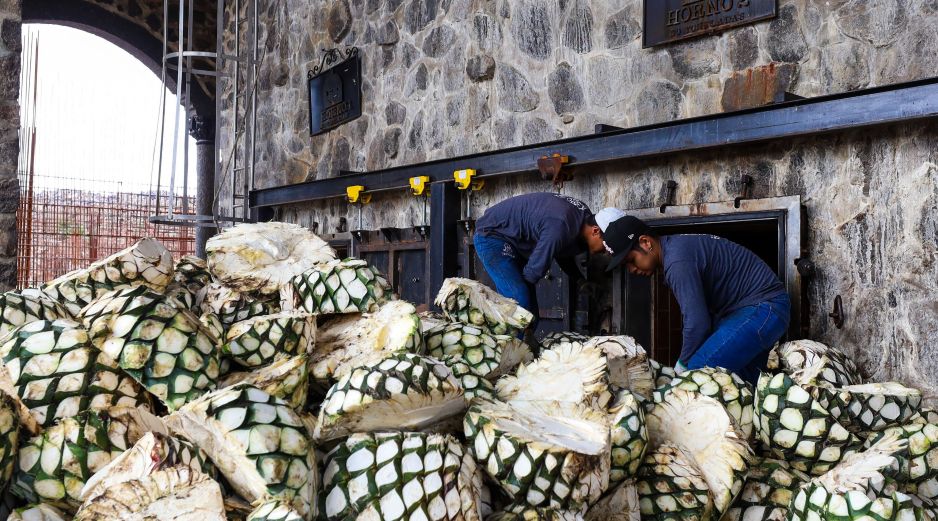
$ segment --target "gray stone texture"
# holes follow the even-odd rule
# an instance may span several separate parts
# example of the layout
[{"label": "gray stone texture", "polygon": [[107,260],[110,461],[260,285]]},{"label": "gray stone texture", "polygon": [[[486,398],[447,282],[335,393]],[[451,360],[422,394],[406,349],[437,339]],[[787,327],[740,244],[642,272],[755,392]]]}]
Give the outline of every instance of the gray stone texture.
[{"label": "gray stone texture", "polygon": [[[677,44],[649,49],[641,48],[641,0],[611,0],[607,2],[527,0],[387,0],[379,4],[352,1],[352,20],[341,45],[359,45],[364,61],[364,113],[372,115],[368,125],[351,123],[322,136],[307,137],[305,74],[331,40],[326,21],[332,0],[260,0],[264,26],[296,21],[289,29],[281,27],[260,72],[272,80],[259,91],[259,150],[269,150],[256,166],[259,188],[303,180],[336,176],[336,167],[347,163],[352,170],[377,169],[590,133],[596,123],[630,127],[769,103],[777,92],[815,96],[930,77],[938,70],[938,8],[932,0],[779,0],[778,18]],[[843,346],[876,380],[893,380],[924,387],[930,398],[938,398],[938,312],[933,295],[938,294],[938,175],[938,125],[918,124],[826,136],[590,168],[563,189],[596,208],[613,205],[628,209],[658,206],[663,185],[669,178],[679,182],[678,204],[732,200],[742,172],[755,176],[758,197],[801,195],[809,213],[808,254],[818,265],[818,276],[808,283],[811,337]],[[364,210],[364,227],[411,226],[421,221],[421,207],[403,191],[381,195]],[[301,223],[319,222],[324,232],[333,233],[341,217],[357,223],[357,216],[340,200],[285,207],[279,217]],[[474,200],[474,215],[507,196],[551,187],[534,175],[489,182]],[[844,297],[849,319],[840,331],[825,318],[837,293]],[[286,64],[287,83],[276,84],[282,73],[274,68]],[[382,37],[382,27],[396,27],[396,37]]]},{"label": "gray stone texture", "polygon": [[21,44],[20,40],[21,30],[19,2],[1,2],[0,7],[0,195],[0,269],[0,292],[15,289],[17,280],[17,235],[16,214],[20,195],[17,175],[19,112],[18,104]]}]

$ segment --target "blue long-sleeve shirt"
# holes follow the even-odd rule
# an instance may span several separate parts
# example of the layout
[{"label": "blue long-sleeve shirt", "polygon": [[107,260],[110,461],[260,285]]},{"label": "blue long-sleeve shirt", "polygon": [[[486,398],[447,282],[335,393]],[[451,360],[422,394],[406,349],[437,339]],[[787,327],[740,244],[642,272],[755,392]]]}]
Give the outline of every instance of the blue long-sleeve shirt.
[{"label": "blue long-sleeve shirt", "polygon": [[585,203],[574,198],[552,193],[532,193],[506,199],[489,208],[476,223],[476,233],[485,236],[495,236],[507,241],[526,262],[522,274],[527,282],[534,284],[546,275],[554,259],[569,266],[574,256],[585,251],[585,245],[581,245],[580,236],[585,221],[592,213]]},{"label": "blue long-sleeve shirt", "polygon": [[736,310],[766,301],[785,293],[785,287],[769,266],[751,251],[731,241],[713,235],[673,235],[661,237],[665,281],[674,294],[680,306],[683,319],[683,343],[680,360],[685,365],[702,344],[706,341],[719,321]]}]

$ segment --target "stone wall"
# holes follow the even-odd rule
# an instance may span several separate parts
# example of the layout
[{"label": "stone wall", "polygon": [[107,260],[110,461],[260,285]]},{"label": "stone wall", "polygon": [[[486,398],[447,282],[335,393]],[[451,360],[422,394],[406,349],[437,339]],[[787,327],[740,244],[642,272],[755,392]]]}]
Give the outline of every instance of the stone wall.
[{"label": "stone wall", "polygon": [[[262,0],[264,57],[260,68],[257,185],[265,187],[333,176],[340,170],[369,170],[591,133],[595,123],[629,127],[766,104],[785,91],[812,96],[929,77],[938,73],[938,4],[929,0],[780,0],[777,19],[707,37],[654,49],[641,49],[641,0],[610,0],[606,2],[529,0]],[[630,209],[660,205],[667,179],[678,181],[678,204],[730,200],[738,194],[741,173],[755,177],[755,197],[801,195],[809,213],[808,248],[820,272],[809,284],[811,336],[846,347],[869,375],[879,380],[894,379],[924,387],[938,399],[938,307],[933,296],[938,292],[938,158],[935,151],[938,126],[917,124],[669,157],[591,169],[564,189],[597,209],[607,205]],[[320,47],[360,46],[364,65],[364,116],[324,136],[308,137],[306,71],[318,63]],[[420,206],[405,194],[379,194],[365,211],[363,228],[420,224]],[[333,201],[284,207],[277,217],[335,232],[339,218],[358,219],[343,201]],[[534,176],[519,176],[491,183],[476,197],[473,212],[478,216],[489,204],[515,194],[550,188]],[[834,329],[825,317],[837,294],[843,295],[848,319],[843,330]]]},{"label": "stone wall", "polygon": [[0,291],[6,291],[16,286],[16,211],[19,200],[19,191],[17,175],[17,165],[19,145],[19,107],[18,103],[21,37],[20,10],[19,0],[0,0]]}]

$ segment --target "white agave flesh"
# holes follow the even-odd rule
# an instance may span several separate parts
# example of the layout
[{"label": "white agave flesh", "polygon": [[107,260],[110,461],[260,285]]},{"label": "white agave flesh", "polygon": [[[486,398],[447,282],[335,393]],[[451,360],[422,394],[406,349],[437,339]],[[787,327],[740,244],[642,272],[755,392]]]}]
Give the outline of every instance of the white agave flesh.
[{"label": "white agave flesh", "polygon": [[376,312],[371,313],[343,315],[326,322],[318,328],[317,339],[310,357],[310,372],[313,379],[321,385],[330,385],[354,368],[382,359],[391,354],[402,352],[422,352],[422,343],[419,331],[419,319],[412,304],[402,301],[390,301],[381,305]]},{"label": "white agave flesh", "polygon": [[267,222],[240,224],[211,238],[206,245],[207,265],[212,274],[222,282],[238,291],[258,292],[264,294],[273,294],[293,277],[317,264],[335,259],[335,253],[325,241],[301,226],[291,223]]},{"label": "white agave flesh", "polygon": [[109,488],[102,494],[84,503],[76,515],[75,521],[102,521],[118,519],[125,521],[226,521],[224,502],[219,484],[207,476],[186,466],[178,466],[157,471],[139,479],[122,482]]},{"label": "white agave flesh", "polygon": [[606,356],[608,368],[608,380],[611,385],[637,393],[645,398],[650,397],[656,385],[653,371],[646,352],[631,336],[603,336],[591,338],[583,343],[584,348],[594,347],[600,349]]},{"label": "white agave flesh", "polygon": [[658,402],[646,418],[651,446],[656,447],[664,443],[671,443],[684,449],[692,456],[703,475],[713,496],[714,506],[721,513],[726,512],[742,488],[744,477],[753,455],[742,434],[722,404],[711,398],[680,389],[673,389],[662,402]]},{"label": "white agave flesh", "polygon": [[544,351],[534,362],[520,367],[515,375],[506,375],[497,381],[496,388],[499,398],[503,400],[512,400],[563,401],[583,404],[605,409],[611,398],[607,377],[608,369],[606,356],[600,348],[571,344]]}]

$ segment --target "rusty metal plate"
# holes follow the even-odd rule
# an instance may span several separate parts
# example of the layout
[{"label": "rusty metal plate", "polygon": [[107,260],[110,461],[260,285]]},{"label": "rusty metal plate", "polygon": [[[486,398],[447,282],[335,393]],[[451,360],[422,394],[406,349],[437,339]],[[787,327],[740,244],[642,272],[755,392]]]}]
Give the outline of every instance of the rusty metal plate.
[{"label": "rusty metal plate", "polygon": [[773,18],[777,15],[777,0],[644,0],[643,47],[646,48],[708,34],[716,33],[730,28],[748,24],[758,21]]}]

